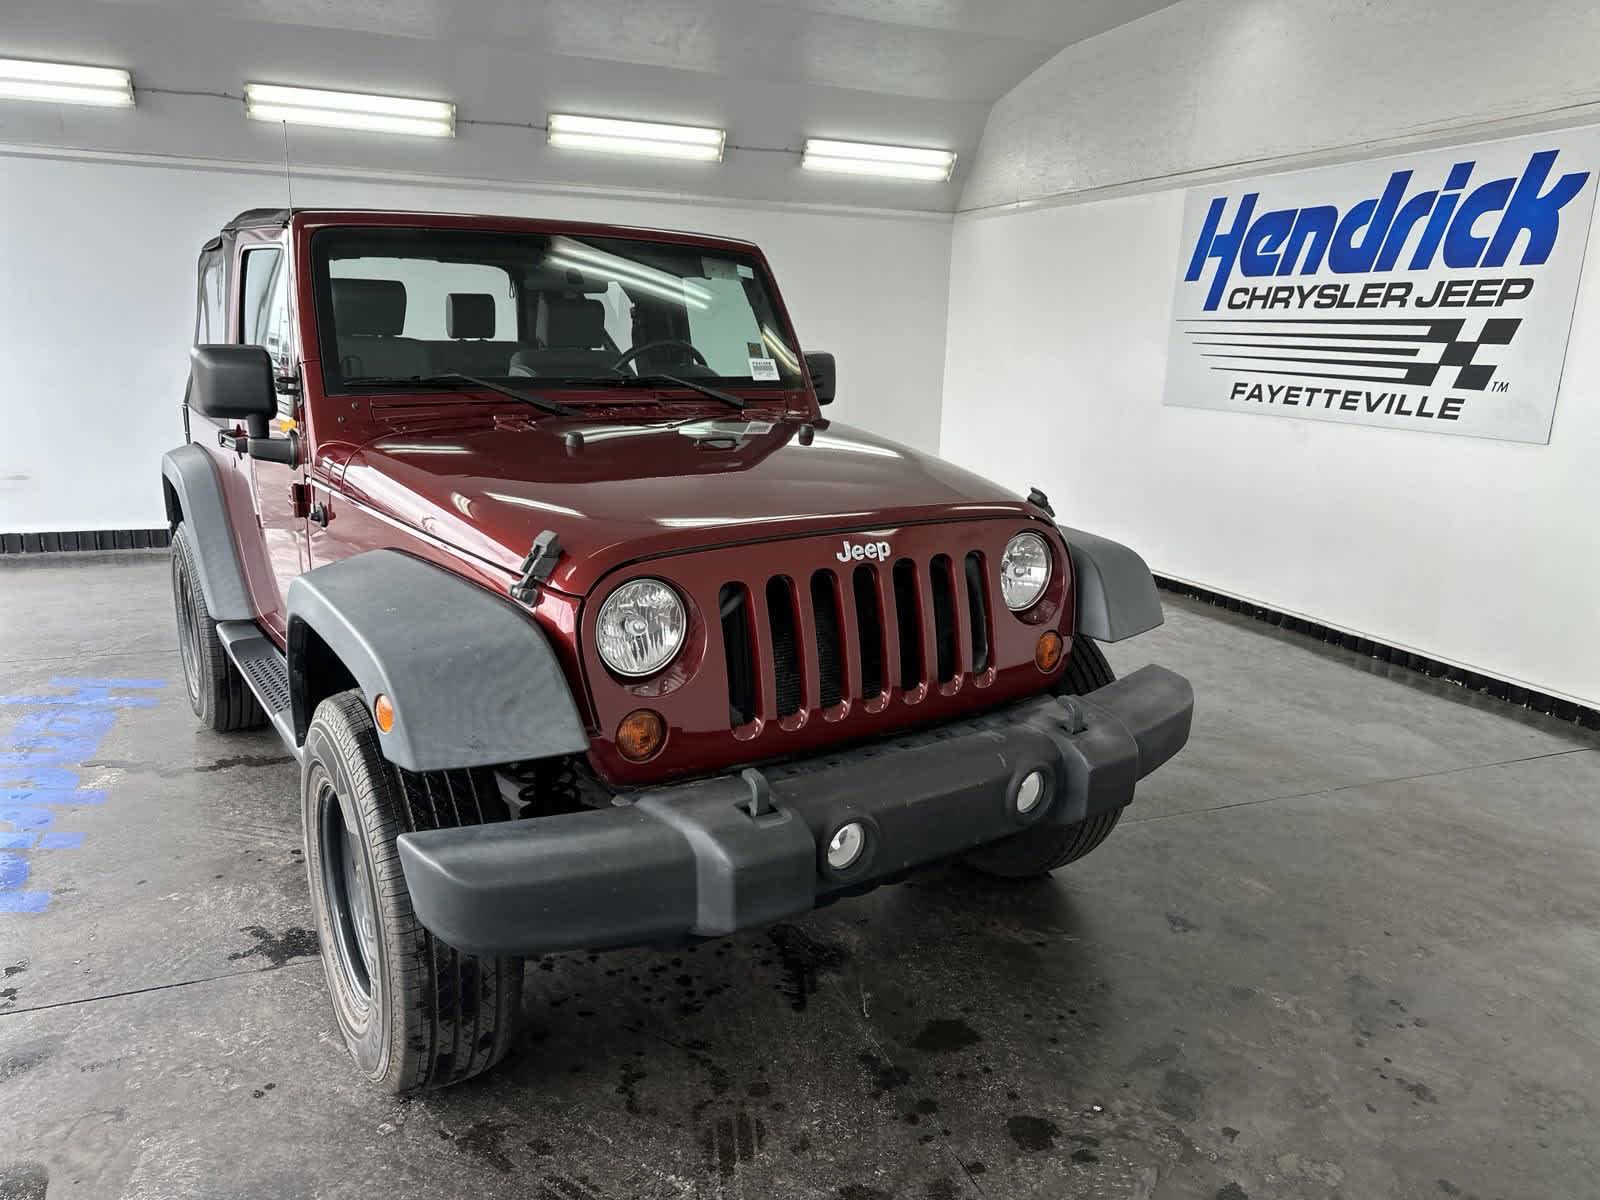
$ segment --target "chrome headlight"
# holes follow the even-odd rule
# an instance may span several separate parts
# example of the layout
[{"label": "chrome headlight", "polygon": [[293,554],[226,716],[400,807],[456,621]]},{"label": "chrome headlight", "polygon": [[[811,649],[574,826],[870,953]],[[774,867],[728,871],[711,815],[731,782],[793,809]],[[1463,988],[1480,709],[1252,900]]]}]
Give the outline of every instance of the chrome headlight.
[{"label": "chrome headlight", "polygon": [[1006,547],[1000,563],[1000,580],[1002,596],[1008,609],[1015,612],[1026,610],[1039,600],[1051,578],[1052,568],[1052,556],[1048,543],[1041,535],[1031,532],[1022,532],[1011,538]]},{"label": "chrome headlight", "polygon": [[687,626],[685,610],[676,592],[662,580],[646,578],[631,581],[616,589],[602,605],[596,625],[597,649],[604,662],[619,675],[637,677],[653,674],[666,666],[683,645]]}]

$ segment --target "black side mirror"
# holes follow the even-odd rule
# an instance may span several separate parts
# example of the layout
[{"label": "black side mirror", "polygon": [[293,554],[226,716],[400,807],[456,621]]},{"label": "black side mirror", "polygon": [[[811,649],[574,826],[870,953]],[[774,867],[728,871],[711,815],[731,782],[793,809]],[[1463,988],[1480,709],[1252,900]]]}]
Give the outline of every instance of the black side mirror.
[{"label": "black side mirror", "polygon": [[250,438],[267,438],[268,422],[277,414],[277,401],[272,360],[264,348],[252,345],[195,345],[191,351],[191,376],[187,402],[192,409],[207,417],[244,420]]},{"label": "black side mirror", "polygon": [[835,359],[833,353],[821,352],[807,352],[804,357],[818,405],[832,404],[835,396],[836,376]]}]

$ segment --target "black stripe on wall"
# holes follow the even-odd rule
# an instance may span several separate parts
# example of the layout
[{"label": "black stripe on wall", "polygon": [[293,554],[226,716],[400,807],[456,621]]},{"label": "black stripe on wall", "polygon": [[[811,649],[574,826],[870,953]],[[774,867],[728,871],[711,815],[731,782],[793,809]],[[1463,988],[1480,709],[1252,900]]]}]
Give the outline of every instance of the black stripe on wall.
[{"label": "black stripe on wall", "polygon": [[1413,670],[1430,678],[1444,679],[1468,690],[1590,729],[1600,730],[1600,710],[1583,705],[1392,646],[1376,640],[1340,631],[1310,620],[1158,575],[1154,577],[1160,589],[1193,599],[1381,661]]},{"label": "black stripe on wall", "polygon": [[0,533],[0,555],[73,551],[92,551],[166,548],[170,543],[170,531],[165,528],[29,533]]}]

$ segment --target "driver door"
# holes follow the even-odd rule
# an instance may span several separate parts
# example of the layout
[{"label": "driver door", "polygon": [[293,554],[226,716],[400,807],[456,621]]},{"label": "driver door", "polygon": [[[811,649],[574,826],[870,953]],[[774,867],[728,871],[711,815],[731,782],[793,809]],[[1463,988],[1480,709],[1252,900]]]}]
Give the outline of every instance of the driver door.
[{"label": "driver door", "polygon": [[[307,526],[296,498],[304,495],[304,464],[292,466],[250,458],[248,462],[254,511],[261,535],[265,569],[249,580],[263,624],[282,641],[286,635],[285,594],[290,580],[308,568]],[[290,257],[282,234],[239,240],[239,342],[267,348],[279,378],[298,379],[290,299]],[[296,389],[278,393],[279,410],[271,431],[274,437],[282,437],[301,426],[300,395]]]}]

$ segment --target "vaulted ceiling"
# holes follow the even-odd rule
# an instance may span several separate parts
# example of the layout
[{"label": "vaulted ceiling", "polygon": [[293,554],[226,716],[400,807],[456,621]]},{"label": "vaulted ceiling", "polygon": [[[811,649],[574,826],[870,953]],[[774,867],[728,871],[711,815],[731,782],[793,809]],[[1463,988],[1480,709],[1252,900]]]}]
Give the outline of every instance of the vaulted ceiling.
[{"label": "vaulted ceiling", "polygon": [[[802,174],[795,153],[806,135],[953,148],[970,160],[992,103],[1060,49],[1165,7],[1168,0],[172,0],[6,0],[0,55],[128,66],[140,93],[134,113],[0,103],[0,142],[260,161],[282,154],[277,131],[244,121],[238,101],[198,93],[238,94],[245,79],[449,99],[458,104],[459,136],[451,143],[425,143],[332,131],[295,131],[294,154],[306,162],[477,178],[658,189],[719,195],[950,210],[959,196],[964,160],[947,185],[919,185]],[[641,162],[550,151],[537,129],[551,110],[722,126],[731,146],[722,166]]]}]

